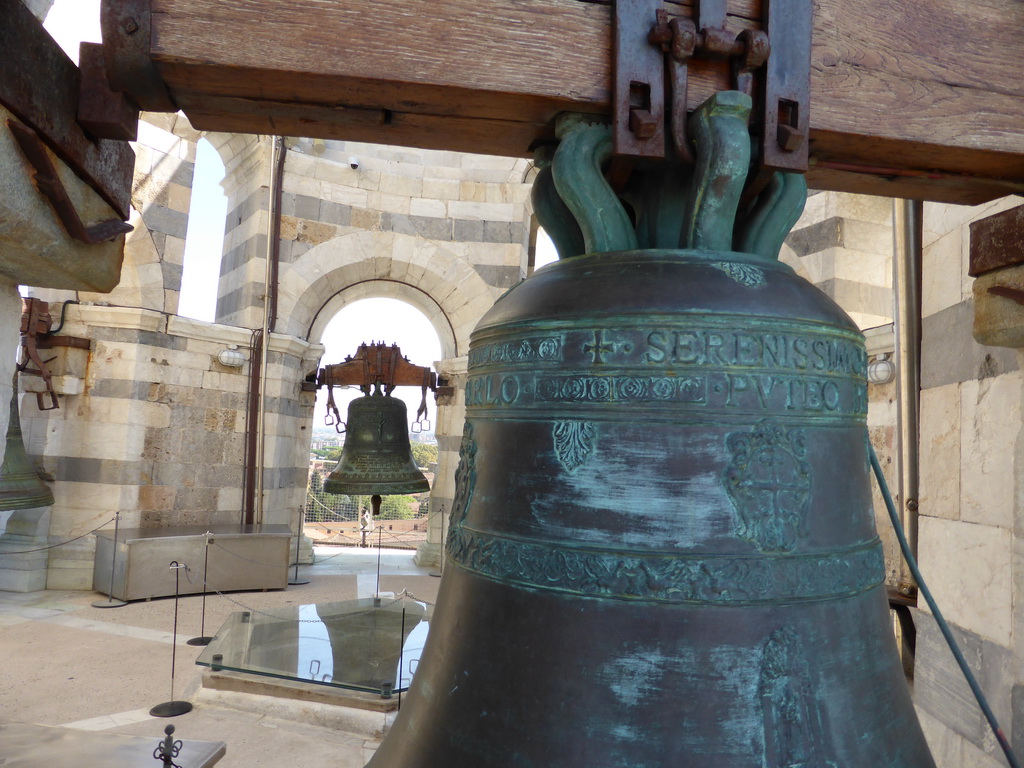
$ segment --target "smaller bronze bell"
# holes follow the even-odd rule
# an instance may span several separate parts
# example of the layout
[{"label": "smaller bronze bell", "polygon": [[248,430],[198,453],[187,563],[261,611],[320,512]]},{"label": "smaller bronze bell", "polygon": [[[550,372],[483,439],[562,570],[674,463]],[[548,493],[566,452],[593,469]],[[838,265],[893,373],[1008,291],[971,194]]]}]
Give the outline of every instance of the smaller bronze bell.
[{"label": "smaller bronze bell", "polygon": [[6,438],[6,446],[2,466],[0,466],[0,511],[27,509],[52,505],[54,500],[51,490],[42,482],[31,461],[24,447],[19,415],[17,386],[15,386],[10,405],[10,418]]},{"label": "smaller bronze bell", "polygon": [[355,399],[349,404],[345,440],[339,463],[324,482],[324,492],[334,494],[359,495],[389,495],[412,494],[429,490],[429,483],[417,467],[411,453],[406,406],[402,400],[383,394],[378,387],[374,394]]}]

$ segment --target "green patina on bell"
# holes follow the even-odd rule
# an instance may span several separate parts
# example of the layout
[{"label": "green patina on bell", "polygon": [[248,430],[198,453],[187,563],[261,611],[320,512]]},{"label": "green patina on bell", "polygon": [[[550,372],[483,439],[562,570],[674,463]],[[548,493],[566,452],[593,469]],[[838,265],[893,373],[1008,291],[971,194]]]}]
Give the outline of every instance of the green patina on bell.
[{"label": "green patina on bell", "polygon": [[349,404],[345,440],[339,462],[324,483],[324,491],[333,494],[360,495],[391,495],[414,494],[430,490],[428,480],[419,470],[412,456],[406,406],[402,400],[382,394],[379,388],[374,394],[355,399]]},{"label": "green patina on bell", "polygon": [[934,766],[911,703],[891,629],[868,479],[865,352],[860,331],[837,305],[778,261],[780,245],[802,210],[806,192],[802,176],[778,175],[750,201],[740,201],[750,161],[749,97],[723,92],[690,118],[698,162],[693,169],[665,166],[642,170],[619,196],[600,174],[611,150],[607,126],[565,123],[559,148],[536,182],[534,207],[563,257],[508,292],[481,321],[472,338],[463,436],[444,575],[427,643],[403,710],[370,764],[374,768],[528,768],[556,765],[577,768],[926,768]]},{"label": "green patina on bell", "polygon": [[26,451],[24,446],[19,413],[17,379],[10,404],[10,419],[7,431],[5,452],[0,472],[0,511],[27,509],[52,505],[55,501],[51,490],[43,483]]}]

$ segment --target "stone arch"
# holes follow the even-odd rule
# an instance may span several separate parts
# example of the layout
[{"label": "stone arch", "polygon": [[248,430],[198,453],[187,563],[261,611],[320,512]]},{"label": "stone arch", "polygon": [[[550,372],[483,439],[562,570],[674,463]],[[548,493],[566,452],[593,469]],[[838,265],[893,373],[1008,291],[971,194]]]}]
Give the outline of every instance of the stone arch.
[{"label": "stone arch", "polygon": [[411,235],[386,232],[356,231],[331,239],[309,250],[292,263],[280,279],[278,313],[280,319],[277,330],[303,339],[317,338],[335,311],[353,300],[370,296],[399,298],[414,306],[426,315],[438,333],[445,358],[455,358],[467,354],[469,336],[480,317],[495,300],[493,290],[476,271],[456,254],[439,243]]},{"label": "stone arch", "polygon": [[440,341],[442,358],[454,358],[459,349],[452,326],[440,306],[429,294],[414,286],[386,278],[373,278],[352,285],[335,294],[323,304],[315,316],[307,340],[320,341],[326,327],[337,313],[343,308],[363,299],[380,298],[391,298],[398,299],[412,306],[424,314],[437,334]]}]

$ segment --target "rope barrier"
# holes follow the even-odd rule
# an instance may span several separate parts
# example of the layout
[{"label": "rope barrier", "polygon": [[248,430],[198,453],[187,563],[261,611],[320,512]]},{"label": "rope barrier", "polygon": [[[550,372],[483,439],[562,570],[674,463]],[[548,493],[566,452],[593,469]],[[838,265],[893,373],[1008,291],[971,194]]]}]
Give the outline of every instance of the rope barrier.
[{"label": "rope barrier", "polygon": [[72,543],[97,532],[115,520],[115,518],[111,518],[99,526],[76,537],[59,543],[33,549],[16,551],[2,551],[0,554],[5,555],[18,555],[39,552],[57,548]]}]

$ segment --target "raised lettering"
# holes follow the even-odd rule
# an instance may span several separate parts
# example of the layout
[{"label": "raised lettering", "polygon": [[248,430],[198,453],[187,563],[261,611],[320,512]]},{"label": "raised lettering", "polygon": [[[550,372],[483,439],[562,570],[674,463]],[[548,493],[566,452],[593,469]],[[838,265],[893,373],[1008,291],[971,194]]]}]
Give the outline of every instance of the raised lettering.
[{"label": "raised lettering", "polygon": [[735,400],[735,394],[747,391],[749,387],[748,377],[745,373],[741,375],[727,375],[728,387],[728,394],[726,402],[726,406],[735,407],[739,405]]},{"label": "raised lettering", "polygon": [[520,388],[518,378],[510,376],[503,379],[501,383],[501,399],[506,404],[511,404],[518,400]]},{"label": "raised lettering", "polygon": [[668,357],[669,353],[668,340],[665,333],[661,331],[654,331],[647,335],[648,349],[644,356],[645,362],[654,363],[660,363],[665,361]]},{"label": "raised lettering", "polygon": [[822,396],[826,410],[835,411],[839,409],[840,403],[840,391],[838,385],[833,381],[825,381],[822,387]]}]

